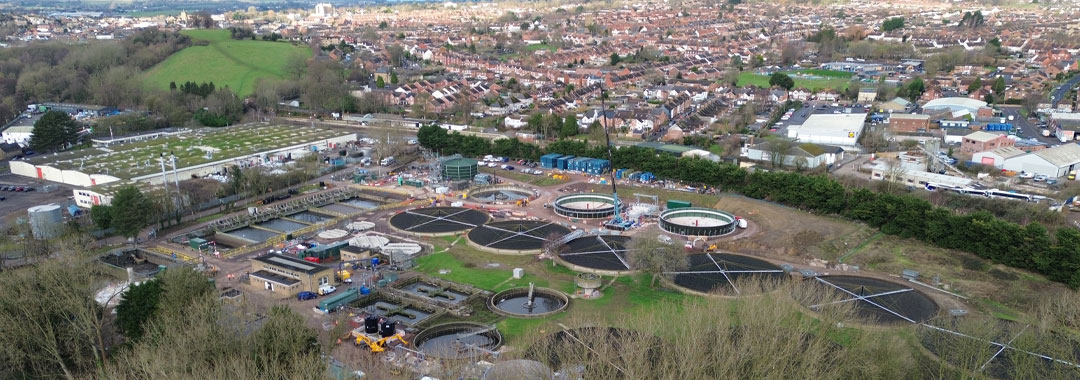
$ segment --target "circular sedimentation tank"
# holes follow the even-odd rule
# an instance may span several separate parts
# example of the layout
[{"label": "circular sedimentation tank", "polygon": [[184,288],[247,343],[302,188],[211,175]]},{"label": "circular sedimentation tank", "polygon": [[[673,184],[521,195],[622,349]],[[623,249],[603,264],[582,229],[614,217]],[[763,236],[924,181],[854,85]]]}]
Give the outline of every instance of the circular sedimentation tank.
[{"label": "circular sedimentation tank", "polygon": [[[687,269],[676,274],[673,278],[674,285],[690,292],[727,296],[742,295],[756,291],[769,290],[787,276],[781,268],[766,261],[746,256],[722,253],[706,253],[687,256],[688,264]],[[745,283],[752,286],[739,286]]]},{"label": "circular sedimentation tank", "polygon": [[[969,369],[973,366],[984,366],[982,371],[990,377],[1003,380],[1022,379],[1069,379],[1080,378],[1080,368],[1067,363],[1080,363],[1080,339],[1070,334],[986,316],[966,315],[936,319],[932,322],[935,328],[923,327],[916,331],[921,344],[939,360],[957,369]],[[1009,345],[1010,349],[1004,349],[989,342]]]},{"label": "circular sedimentation tank", "polygon": [[418,333],[414,339],[414,346],[426,355],[442,359],[456,360],[461,359],[471,359],[485,355],[498,349],[502,343],[502,334],[492,326],[471,322],[451,322],[430,327]]},{"label": "circular sedimentation tank", "polygon": [[929,320],[938,314],[939,307],[930,297],[908,285],[880,279],[866,277],[837,275],[814,277],[806,281],[815,281],[820,285],[821,291],[834,292],[838,295],[838,300],[815,305],[805,305],[816,311],[831,305],[852,303],[857,317],[867,323],[887,324],[920,323]]},{"label": "circular sedimentation tank", "polygon": [[422,236],[441,236],[457,234],[488,222],[491,218],[488,214],[480,210],[458,207],[429,207],[406,210],[391,217],[389,222],[392,227],[400,231]]},{"label": "circular sedimentation tank", "polygon": [[664,231],[685,236],[699,236],[710,237],[721,236],[733,232],[738,224],[734,215],[723,211],[713,209],[696,207],[666,209],[660,215],[659,222],[660,226]]},{"label": "circular sedimentation tank", "polygon": [[590,219],[605,218],[613,216],[615,212],[615,199],[613,195],[594,193],[579,193],[565,195],[558,197],[553,203],[555,213],[562,216],[573,218]]},{"label": "circular sedimentation tank", "polygon": [[[506,316],[520,318],[536,318],[548,316],[565,310],[569,304],[569,297],[563,293],[552,289],[536,287],[531,289],[527,287],[509,289],[497,293],[489,299],[488,308],[494,312]],[[533,297],[530,299],[530,292]]]},{"label": "circular sedimentation tank", "polygon": [[565,251],[559,254],[558,258],[565,265],[575,270],[610,275],[617,275],[633,271],[629,264],[627,253],[631,237],[618,235],[600,235],[596,236],[585,236],[572,240],[565,245]]},{"label": "circular sedimentation tank", "polygon": [[475,248],[490,252],[502,254],[533,254],[541,252],[546,242],[550,239],[557,239],[571,232],[569,228],[551,222],[538,220],[505,220],[485,224],[469,231],[468,236],[469,244]]},{"label": "circular sedimentation tank", "polygon": [[472,180],[477,173],[478,175],[478,165],[476,160],[467,158],[457,158],[444,161],[440,169],[440,173],[445,180],[453,181],[460,180]]},{"label": "circular sedimentation tank", "polygon": [[516,186],[495,186],[477,189],[470,191],[468,195],[469,199],[479,202],[486,203],[511,202],[515,202],[519,200],[532,198],[533,193],[531,190]]}]

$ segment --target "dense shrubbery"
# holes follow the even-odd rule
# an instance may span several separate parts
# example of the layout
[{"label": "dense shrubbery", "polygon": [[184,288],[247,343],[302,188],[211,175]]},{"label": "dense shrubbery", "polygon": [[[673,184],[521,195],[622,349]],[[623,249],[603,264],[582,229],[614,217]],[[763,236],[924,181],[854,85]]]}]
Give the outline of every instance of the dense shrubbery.
[{"label": "dense shrubbery", "polygon": [[[945,248],[966,251],[1001,264],[1042,273],[1052,280],[1066,284],[1072,288],[1080,288],[1080,231],[1069,227],[1061,228],[1052,234],[1040,223],[1031,223],[1024,226],[997,218],[986,212],[959,214],[910,195],[891,195],[863,189],[849,189],[830,177],[783,172],[749,172],[736,166],[695,158],[680,158],[637,147],[624,147],[613,151],[614,167],[653,172],[658,178],[666,178],[718,187],[754,198],[765,199],[809,211],[838,215],[866,223],[888,234],[917,239]],[[427,148],[470,156],[492,153],[518,158],[534,159],[543,153],[557,153],[591,157],[606,157],[606,147],[590,146],[587,142],[564,140],[550,143],[545,150],[514,140],[501,140],[495,144],[514,148],[496,152],[489,141],[479,137],[450,134],[437,126],[423,127],[418,135],[420,143]]]}]

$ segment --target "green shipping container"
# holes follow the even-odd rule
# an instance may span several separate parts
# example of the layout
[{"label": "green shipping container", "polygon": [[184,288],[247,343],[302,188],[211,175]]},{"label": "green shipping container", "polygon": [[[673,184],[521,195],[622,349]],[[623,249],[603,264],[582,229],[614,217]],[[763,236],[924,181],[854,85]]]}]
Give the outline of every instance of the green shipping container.
[{"label": "green shipping container", "polygon": [[199,250],[203,247],[203,245],[207,243],[207,240],[200,238],[193,238],[189,240],[189,244],[192,249]]},{"label": "green shipping container", "polygon": [[667,209],[669,209],[686,208],[691,207],[691,203],[686,201],[674,200],[668,200],[666,204],[667,204]]},{"label": "green shipping container", "polygon": [[348,289],[339,294],[331,297],[324,300],[319,303],[318,308],[325,312],[330,312],[355,300],[358,298],[358,294],[357,289]]}]

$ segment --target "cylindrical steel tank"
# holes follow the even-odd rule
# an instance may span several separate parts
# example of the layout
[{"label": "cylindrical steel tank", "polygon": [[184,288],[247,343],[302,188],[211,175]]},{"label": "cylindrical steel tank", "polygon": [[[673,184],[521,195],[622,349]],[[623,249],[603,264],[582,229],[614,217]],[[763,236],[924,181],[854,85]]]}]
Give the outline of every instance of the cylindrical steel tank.
[{"label": "cylindrical steel tank", "polygon": [[42,240],[54,238],[59,236],[63,230],[63,220],[62,209],[59,205],[53,204],[35,206],[28,209],[29,218],[32,234],[35,239]]},{"label": "cylindrical steel tank", "polygon": [[478,165],[476,160],[465,158],[456,158],[445,161],[442,166],[441,171],[443,179],[452,181],[457,180],[471,180],[478,172]]}]

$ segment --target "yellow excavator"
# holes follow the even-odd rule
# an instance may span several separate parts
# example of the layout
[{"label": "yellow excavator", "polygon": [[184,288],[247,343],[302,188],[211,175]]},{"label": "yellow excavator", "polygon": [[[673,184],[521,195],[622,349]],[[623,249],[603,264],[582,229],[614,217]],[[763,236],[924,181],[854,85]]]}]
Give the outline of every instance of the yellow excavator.
[{"label": "yellow excavator", "polygon": [[367,345],[372,353],[379,353],[385,351],[388,343],[395,340],[399,341],[404,345],[408,345],[408,343],[401,334],[396,334],[389,337],[386,337],[376,340],[366,335],[361,335],[357,336],[356,343],[358,345]]},{"label": "yellow excavator", "polygon": [[389,343],[395,340],[399,341],[404,345],[408,345],[402,334],[396,333],[395,322],[380,319],[379,317],[372,315],[368,315],[364,320],[363,331],[358,331],[354,332],[356,336],[355,344],[360,345],[365,345],[370,349],[372,353],[380,353],[385,351]]}]

